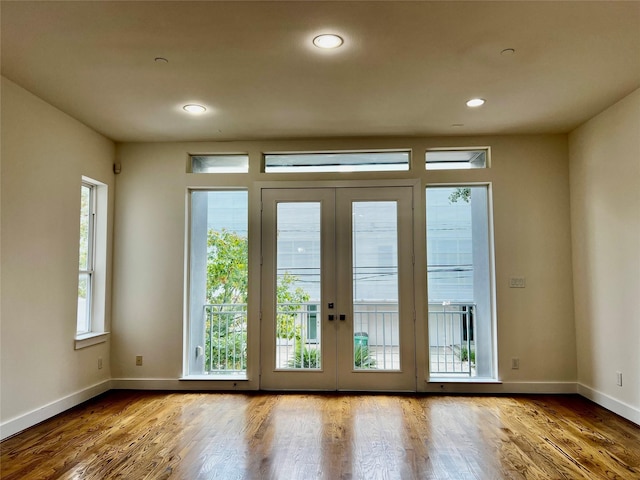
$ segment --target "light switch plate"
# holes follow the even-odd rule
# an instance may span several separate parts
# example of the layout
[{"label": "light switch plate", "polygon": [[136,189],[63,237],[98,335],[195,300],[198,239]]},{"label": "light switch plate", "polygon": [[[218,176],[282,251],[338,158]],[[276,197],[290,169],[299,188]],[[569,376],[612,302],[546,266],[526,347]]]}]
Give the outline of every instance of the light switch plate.
[{"label": "light switch plate", "polygon": [[509,287],[512,288],[525,288],[526,284],[525,277],[510,277],[509,282]]}]

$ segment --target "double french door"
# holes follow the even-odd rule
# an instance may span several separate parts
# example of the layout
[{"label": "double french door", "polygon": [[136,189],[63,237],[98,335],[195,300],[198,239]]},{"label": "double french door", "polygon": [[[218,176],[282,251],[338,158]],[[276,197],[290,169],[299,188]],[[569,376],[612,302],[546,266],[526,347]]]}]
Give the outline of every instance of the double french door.
[{"label": "double french door", "polygon": [[261,357],[261,388],[272,389],[415,391],[416,387],[414,318],[412,197],[412,187],[262,189]]}]

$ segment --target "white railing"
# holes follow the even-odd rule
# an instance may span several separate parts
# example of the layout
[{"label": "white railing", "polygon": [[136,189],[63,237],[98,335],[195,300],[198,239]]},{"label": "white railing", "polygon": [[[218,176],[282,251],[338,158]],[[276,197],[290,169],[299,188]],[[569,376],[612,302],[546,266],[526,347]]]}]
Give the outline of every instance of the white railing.
[{"label": "white railing", "polygon": [[474,326],[476,309],[475,304],[467,303],[441,302],[443,303],[429,303],[429,322],[430,372],[431,376],[475,376],[475,359],[476,355],[474,333]]},{"label": "white railing", "polygon": [[205,372],[212,374],[231,374],[246,373],[247,351],[247,304],[209,304],[204,306],[205,314],[205,331],[206,335],[205,358]]},{"label": "white railing", "polygon": [[[475,305],[470,303],[445,303],[429,303],[429,326],[430,370],[431,376],[475,376],[475,346],[474,335]],[[354,334],[354,369],[400,370],[399,316],[397,302],[381,303],[356,302],[354,306],[353,330]],[[321,318],[320,303],[278,303],[277,322],[276,369],[321,369]],[[204,306],[206,325],[205,372],[216,374],[246,373],[247,351],[247,304],[212,304]]]}]

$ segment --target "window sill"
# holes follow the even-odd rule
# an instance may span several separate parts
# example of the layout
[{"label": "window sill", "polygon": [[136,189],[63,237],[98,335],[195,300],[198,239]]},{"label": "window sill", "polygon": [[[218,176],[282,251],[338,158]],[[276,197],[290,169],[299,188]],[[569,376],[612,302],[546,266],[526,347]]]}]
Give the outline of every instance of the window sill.
[{"label": "window sill", "polygon": [[110,332],[92,332],[85,334],[79,335],[75,337],[75,350],[77,350],[92,346],[98,344],[106,342]]},{"label": "window sill", "polygon": [[495,379],[484,377],[474,377],[470,378],[464,377],[459,378],[453,377],[447,377],[445,376],[441,377],[433,376],[426,380],[427,383],[432,384],[452,383],[469,384],[502,384],[502,381]]},{"label": "window sill", "polygon": [[203,381],[201,380],[210,381],[250,381],[246,374],[220,374],[218,375],[189,375],[181,377],[179,381]]}]

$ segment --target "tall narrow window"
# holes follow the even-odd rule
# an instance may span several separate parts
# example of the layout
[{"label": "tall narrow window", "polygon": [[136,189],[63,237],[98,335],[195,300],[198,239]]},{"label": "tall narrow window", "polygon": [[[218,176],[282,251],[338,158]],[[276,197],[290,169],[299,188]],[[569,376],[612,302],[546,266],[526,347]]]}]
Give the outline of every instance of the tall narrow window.
[{"label": "tall narrow window", "polygon": [[80,218],[78,292],[75,344],[76,350],[106,341],[108,335],[106,313],[107,297],[107,253],[108,185],[86,177],[82,176]]},{"label": "tall narrow window", "polygon": [[430,367],[431,377],[447,377],[451,378],[470,377],[495,378],[494,333],[494,321],[492,313],[492,281],[490,255],[490,218],[487,186],[461,186],[457,187],[428,187],[426,192],[427,214],[427,253]]},{"label": "tall narrow window", "polygon": [[81,190],[80,228],[79,251],[79,268],[78,291],[77,320],[77,334],[85,334],[92,331],[92,294],[94,287],[95,237],[96,213],[95,209],[96,199],[95,191],[96,187],[88,183],[82,183]]},{"label": "tall narrow window", "polygon": [[247,293],[248,271],[248,195],[246,191],[225,190],[221,191],[192,191],[190,206],[190,276],[188,342],[188,364],[186,370],[188,376],[206,375],[210,378],[246,378],[247,358]]}]

